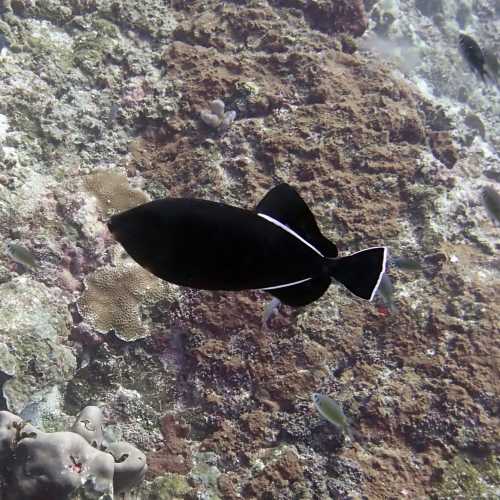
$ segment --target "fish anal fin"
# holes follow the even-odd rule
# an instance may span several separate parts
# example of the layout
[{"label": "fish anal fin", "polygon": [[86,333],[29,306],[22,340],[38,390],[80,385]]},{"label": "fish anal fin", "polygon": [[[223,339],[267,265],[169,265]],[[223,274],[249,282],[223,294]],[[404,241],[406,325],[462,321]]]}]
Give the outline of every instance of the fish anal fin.
[{"label": "fish anal fin", "polygon": [[336,246],[321,234],[314,217],[307,205],[294,188],[284,182],[270,190],[259,203],[256,208],[256,212],[264,214],[275,219],[281,223],[287,226],[308,242],[326,257],[333,258],[337,257],[338,253]]},{"label": "fish anal fin", "polygon": [[330,277],[325,276],[312,279],[302,283],[293,285],[286,287],[268,290],[269,293],[278,299],[284,304],[294,307],[301,307],[313,302],[321,297],[327,290],[331,282]]}]

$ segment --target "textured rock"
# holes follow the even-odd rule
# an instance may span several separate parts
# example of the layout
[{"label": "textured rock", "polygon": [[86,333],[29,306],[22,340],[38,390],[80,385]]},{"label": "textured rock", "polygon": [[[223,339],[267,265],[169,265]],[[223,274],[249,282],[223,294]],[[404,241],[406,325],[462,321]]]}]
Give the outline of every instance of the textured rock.
[{"label": "textured rock", "polygon": [[[53,387],[58,387],[61,391],[74,372],[76,365],[75,357],[69,348],[59,344],[59,338],[69,335],[69,316],[62,295],[54,289],[50,289],[28,277],[23,276],[0,286],[0,315],[2,319],[2,341],[10,347],[8,355],[9,363],[3,367],[4,372],[9,372],[10,379],[4,384],[4,395],[10,410],[20,412],[27,402],[36,395],[41,397],[51,391]],[[4,356],[3,363],[7,362]]]},{"label": "textured rock", "polygon": [[157,476],[165,472],[180,473],[184,474],[190,471],[192,466],[192,460],[191,451],[185,439],[189,432],[189,427],[178,423],[173,416],[167,415],[162,419],[161,426],[162,432],[164,439],[163,447],[159,450],[148,455],[148,459],[150,475]]},{"label": "textured rock", "polygon": [[451,138],[447,132],[435,132],[430,135],[430,143],[432,152],[436,158],[440,161],[448,168],[452,168],[458,160],[458,153],[453,143]]},{"label": "textured rock", "polygon": [[[472,498],[498,490],[498,345],[497,336],[498,231],[488,219],[478,197],[483,185],[498,182],[499,95],[493,87],[484,87],[467,69],[456,49],[458,31],[471,32],[494,53],[498,51],[498,10],[493,2],[455,2],[361,1],[188,1],[98,2],[72,1],[30,2],[6,1],[0,31],[10,43],[0,65],[0,231],[7,239],[26,243],[40,262],[36,271],[21,269],[0,253],[0,369],[7,403],[40,421],[45,431],[64,428],[88,401],[105,401],[111,425],[105,439],[134,441],[150,459],[149,479],[139,488],[142,498],[208,497],[305,498]],[[396,311],[389,315],[379,304],[360,303],[336,285],[317,303],[296,312],[283,307],[264,330],[260,324],[266,295],[260,292],[214,293],[183,289],[158,295],[165,285],[129,265],[106,234],[103,222],[110,214],[154,197],[197,196],[252,208],[273,184],[291,182],[310,205],[325,235],[337,243],[342,253],[385,242],[394,255],[416,255],[424,265],[422,272],[408,273],[391,267]],[[309,396],[318,390],[342,400],[356,439],[352,447],[314,413]],[[238,118],[224,134],[203,125],[198,113],[218,97]]]}]

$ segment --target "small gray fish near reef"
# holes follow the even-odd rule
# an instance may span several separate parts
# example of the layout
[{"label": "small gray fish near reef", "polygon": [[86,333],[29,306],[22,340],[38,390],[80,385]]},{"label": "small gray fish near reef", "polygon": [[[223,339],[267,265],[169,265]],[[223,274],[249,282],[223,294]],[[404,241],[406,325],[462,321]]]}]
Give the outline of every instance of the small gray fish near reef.
[{"label": "small gray fish near reef", "polygon": [[0,56],[4,56],[9,48],[10,47],[10,43],[6,37],[1,33],[0,34]]},{"label": "small gray fish near reef", "polygon": [[394,302],[394,288],[392,282],[389,277],[385,272],[380,282],[379,288],[378,289],[378,293],[382,299],[385,305],[390,312],[395,312],[396,308]]},{"label": "small gray fish near reef", "polygon": [[28,268],[34,269],[38,266],[35,258],[29,250],[20,245],[10,242],[12,243],[7,244],[6,250],[6,254],[13,260],[17,263],[22,265]]},{"label": "small gray fish near reef", "polygon": [[402,270],[411,271],[418,271],[422,270],[422,266],[420,262],[416,259],[402,256],[391,256],[389,260],[390,264]]},{"label": "small gray fish near reef", "polygon": [[341,405],[337,402],[328,396],[317,393],[313,393],[312,400],[317,410],[321,416],[336,427],[342,432],[348,436],[351,441],[353,441],[353,437],[348,420],[344,413]]},{"label": "small gray fish near reef", "polygon": [[262,326],[265,327],[267,326],[269,321],[273,315],[275,315],[278,311],[278,309],[281,304],[280,300],[276,298],[273,298],[268,304],[265,309],[263,314],[262,321]]},{"label": "small gray fish near reef", "polygon": [[500,195],[492,186],[487,186],[483,188],[481,197],[484,206],[488,214],[491,219],[496,225],[500,225]]},{"label": "small gray fish near reef", "polygon": [[286,305],[300,307],[312,303],[324,294],[334,279],[341,283],[355,295],[366,300],[373,300],[386,267],[387,251],[386,247],[373,247],[339,258],[336,245],[322,235],[313,214],[298,193],[288,184],[280,184],[268,192],[253,211],[207,200],[185,198],[169,198],[150,202],[113,216],[108,222],[108,228],[114,237],[137,263],[163,280],[179,285],[198,289],[235,291],[246,290],[264,290]]},{"label": "small gray fish near reef", "polygon": [[460,34],[459,39],[459,48],[460,52],[466,61],[473,73],[479,75],[483,82],[487,83],[485,77],[486,76],[493,80],[485,68],[485,58],[482,50],[476,41],[471,37],[464,34]]}]

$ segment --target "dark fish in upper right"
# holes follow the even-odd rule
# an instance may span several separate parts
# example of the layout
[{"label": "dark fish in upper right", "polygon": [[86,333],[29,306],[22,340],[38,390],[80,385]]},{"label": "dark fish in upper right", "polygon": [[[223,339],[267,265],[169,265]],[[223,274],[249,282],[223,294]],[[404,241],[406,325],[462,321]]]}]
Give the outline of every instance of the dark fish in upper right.
[{"label": "dark fish in upper right", "polygon": [[485,75],[492,80],[494,79],[491,76],[487,71],[485,67],[485,60],[483,52],[481,48],[473,38],[465,34],[459,34],[459,48],[460,52],[473,72],[481,77],[482,81],[486,83]]},{"label": "dark fish in upper right", "polygon": [[495,224],[500,225],[500,195],[494,188],[490,186],[485,186],[482,191],[481,196],[483,204],[490,218]]}]

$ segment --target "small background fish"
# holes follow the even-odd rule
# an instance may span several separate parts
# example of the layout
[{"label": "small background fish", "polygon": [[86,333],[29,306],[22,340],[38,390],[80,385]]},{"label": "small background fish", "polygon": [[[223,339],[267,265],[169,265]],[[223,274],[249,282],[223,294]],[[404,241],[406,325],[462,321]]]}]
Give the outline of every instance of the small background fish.
[{"label": "small background fish", "polygon": [[488,214],[491,219],[496,225],[500,225],[500,196],[498,192],[491,186],[487,186],[482,189],[481,197],[483,204]]},{"label": "small background fish", "polygon": [[420,262],[416,259],[402,256],[390,256],[390,264],[402,270],[413,271],[417,271],[422,270],[422,266]]},{"label": "small background fish", "polygon": [[383,274],[377,293],[382,299],[384,303],[388,310],[392,313],[396,311],[396,307],[394,303],[394,288],[392,282],[387,273]]},{"label": "small background fish", "polygon": [[348,420],[344,413],[341,405],[330,397],[319,393],[313,393],[312,399],[315,406],[320,415],[335,426],[349,437],[352,442],[353,438]]},{"label": "small background fish", "polygon": [[29,250],[22,246],[12,242],[6,245],[6,254],[13,260],[17,263],[34,270],[37,266],[37,262],[34,256]]},{"label": "small background fish", "polygon": [[485,75],[491,78],[485,68],[485,59],[482,50],[476,41],[471,37],[464,34],[460,34],[459,39],[459,48],[460,52],[468,64],[472,71],[480,76],[483,82],[486,82]]}]

